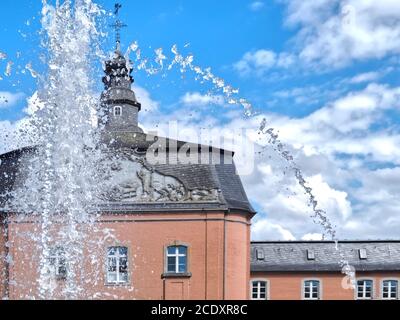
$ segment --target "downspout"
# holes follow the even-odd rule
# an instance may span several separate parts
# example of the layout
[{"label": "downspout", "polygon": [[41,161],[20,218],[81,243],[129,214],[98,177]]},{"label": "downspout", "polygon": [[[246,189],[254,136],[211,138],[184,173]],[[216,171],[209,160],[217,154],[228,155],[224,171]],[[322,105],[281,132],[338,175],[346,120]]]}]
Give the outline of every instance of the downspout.
[{"label": "downspout", "polygon": [[225,212],[224,217],[224,244],[223,249],[224,247],[223,258],[223,300],[226,300],[226,277],[227,259],[226,255],[227,253],[227,243],[226,238],[227,240],[227,233],[226,235],[227,230],[226,221],[226,213],[230,211],[229,210]]}]

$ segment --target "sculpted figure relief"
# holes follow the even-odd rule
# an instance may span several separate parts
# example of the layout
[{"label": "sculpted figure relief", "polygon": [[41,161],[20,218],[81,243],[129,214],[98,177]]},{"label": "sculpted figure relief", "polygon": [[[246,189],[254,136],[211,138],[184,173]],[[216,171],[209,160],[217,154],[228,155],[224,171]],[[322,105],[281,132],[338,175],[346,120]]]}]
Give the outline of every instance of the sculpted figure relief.
[{"label": "sculpted figure relief", "polygon": [[145,161],[143,156],[133,154],[127,151],[123,153],[116,158],[111,160],[103,191],[100,198],[105,201],[115,202],[119,201],[124,202],[162,202],[215,201],[219,200],[218,190],[188,190],[176,177],[162,175],[149,165]]}]

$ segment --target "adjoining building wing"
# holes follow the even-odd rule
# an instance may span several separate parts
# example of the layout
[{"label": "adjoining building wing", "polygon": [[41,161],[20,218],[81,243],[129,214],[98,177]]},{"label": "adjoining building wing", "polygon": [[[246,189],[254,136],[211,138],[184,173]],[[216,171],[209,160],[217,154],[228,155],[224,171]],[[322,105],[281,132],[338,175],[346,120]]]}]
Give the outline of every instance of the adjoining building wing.
[{"label": "adjoining building wing", "polygon": [[321,271],[334,272],[341,271],[340,261],[345,260],[358,271],[362,272],[367,271],[400,271],[400,241],[385,241],[339,241],[338,246],[339,250],[336,250],[335,243],[328,241],[290,241],[252,242],[251,247],[251,270],[253,273],[262,272],[308,272],[312,271],[317,272]]}]

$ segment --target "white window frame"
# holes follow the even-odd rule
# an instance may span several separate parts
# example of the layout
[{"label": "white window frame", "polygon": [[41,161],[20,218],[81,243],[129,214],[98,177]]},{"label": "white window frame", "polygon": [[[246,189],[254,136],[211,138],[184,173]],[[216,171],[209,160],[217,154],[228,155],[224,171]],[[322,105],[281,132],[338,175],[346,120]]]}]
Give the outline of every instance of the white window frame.
[{"label": "white window frame", "polygon": [[[188,273],[188,246],[184,245],[176,244],[178,245],[170,245],[166,247],[166,273],[173,274],[184,274]],[[184,272],[180,272],[179,269],[179,258],[181,257],[186,257],[186,261],[185,270]],[[172,258],[171,257],[175,259],[175,272],[169,271],[168,266],[168,258]],[[179,248],[181,247],[186,248],[186,254],[180,254],[179,252]],[[175,252],[172,254],[168,253],[170,248],[175,248]]]},{"label": "white window frame", "polygon": [[[250,299],[253,300],[261,301],[265,300],[269,300],[269,281],[266,279],[251,279],[250,284]],[[265,283],[265,298],[262,298],[260,297],[261,293],[261,283]],[[257,298],[253,298],[253,289],[254,283],[259,283],[257,287]]]},{"label": "white window frame", "polygon": [[[370,278],[359,278],[361,279],[356,279],[356,283],[355,298],[357,300],[373,300],[374,298],[375,289],[374,287],[375,283],[374,279]],[[371,297],[365,297],[366,293],[366,281],[370,281],[372,282],[371,289]],[[358,282],[360,281],[364,281],[363,290],[363,296],[361,297],[360,298],[358,294],[359,290],[359,287]]]},{"label": "white window frame", "polygon": [[[395,278],[386,278],[381,280],[381,299],[384,300],[398,300],[399,298],[399,280]],[[389,287],[388,296],[390,296],[385,298],[384,295],[383,297],[384,293],[383,290],[385,281],[386,282],[390,282],[394,281],[397,282],[397,287],[395,293],[396,291],[396,297],[391,299],[390,294],[392,291],[389,289],[392,287]]]},{"label": "white window frame", "polygon": [[[303,279],[302,284],[302,299],[305,300],[322,300],[322,281],[321,279],[317,279],[313,278],[311,279]],[[313,298],[313,290],[314,286],[312,284],[313,282],[317,282],[318,283],[317,290],[317,298]],[[311,285],[309,287],[310,290],[309,295],[311,296],[307,297],[306,296],[306,283],[309,282],[310,282]]]},{"label": "white window frame", "polygon": [[[122,116],[122,106],[114,106],[113,111],[113,113],[115,117],[118,117]],[[117,110],[119,110],[119,114],[117,114]]]},{"label": "white window frame", "polygon": [[[51,267],[52,271],[57,278],[61,279],[65,279],[67,276],[67,265],[65,253],[65,248],[61,246],[57,246],[50,249],[49,258],[49,264]],[[60,272],[60,268],[65,268],[65,272]]]},{"label": "white window frame", "polygon": [[[106,266],[106,280],[107,284],[116,285],[124,285],[129,284],[129,277],[130,279],[129,270],[129,248],[126,246],[121,245],[117,245],[115,246],[111,246],[107,248],[107,252],[106,253],[107,257]],[[127,273],[126,280],[124,280],[122,274],[124,274],[119,271],[120,269],[120,265],[121,261],[120,260],[125,258],[126,259],[126,263]],[[116,271],[114,272],[109,271],[110,263],[110,259],[112,258],[116,259]],[[122,248],[126,249],[126,255],[120,254],[119,249]],[[110,255],[110,250],[112,249],[115,248],[116,250],[116,254],[114,255]],[[111,280],[111,275],[115,273],[115,280]]]}]

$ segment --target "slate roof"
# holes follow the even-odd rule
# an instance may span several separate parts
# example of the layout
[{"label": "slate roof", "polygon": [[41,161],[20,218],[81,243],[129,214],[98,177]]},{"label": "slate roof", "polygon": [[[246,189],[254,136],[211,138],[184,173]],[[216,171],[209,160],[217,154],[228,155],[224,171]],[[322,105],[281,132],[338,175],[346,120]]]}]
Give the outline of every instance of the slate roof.
[{"label": "slate roof", "polygon": [[[400,271],[400,241],[383,240],[379,241],[340,241],[338,244],[340,251],[336,250],[334,242],[328,241],[293,241],[251,242],[251,272],[306,272],[325,271],[329,272],[338,271],[342,271],[339,262],[342,254],[344,259],[358,271]],[[364,249],[366,254],[366,259],[360,259],[360,249]],[[315,260],[307,258],[314,253]]]},{"label": "slate roof", "polygon": [[[254,214],[256,213],[249,202],[241,182],[240,178],[236,173],[235,163],[214,164],[159,164],[154,166],[156,170],[162,174],[175,177],[183,183],[188,190],[201,189],[216,189],[220,190],[220,201],[196,203],[192,202],[162,203],[110,203],[97,206],[102,210],[113,212],[165,210],[237,210],[247,213]],[[168,156],[174,156],[169,147],[177,145],[178,149],[186,144],[185,142],[162,138],[142,133],[124,132],[114,132],[104,136],[103,142],[107,144],[110,150],[124,148],[132,149],[141,152],[145,152],[154,146],[154,142],[161,141],[167,145],[165,151]],[[25,148],[0,155],[0,211],[2,207],[8,199],[7,193],[11,191],[19,174],[23,155],[34,152],[36,148]],[[222,154],[225,153],[233,157],[232,152],[200,145],[192,144],[192,148],[200,148]]]}]

